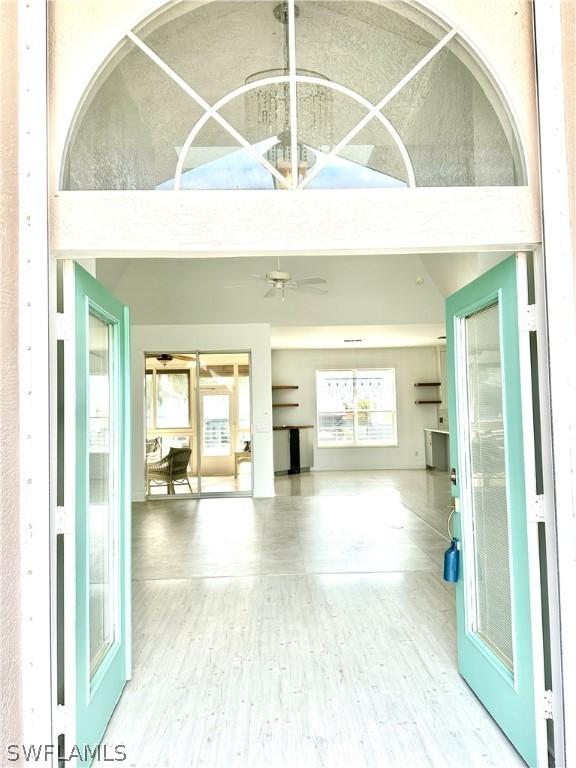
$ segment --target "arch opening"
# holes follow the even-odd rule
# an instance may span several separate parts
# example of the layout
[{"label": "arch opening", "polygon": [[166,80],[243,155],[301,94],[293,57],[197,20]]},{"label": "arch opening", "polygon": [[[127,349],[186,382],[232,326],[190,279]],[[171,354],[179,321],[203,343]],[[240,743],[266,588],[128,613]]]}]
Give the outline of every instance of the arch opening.
[{"label": "arch opening", "polygon": [[515,126],[501,93],[459,34],[409,3],[399,1],[385,6],[375,0],[301,0],[291,3],[214,0],[199,5],[184,1],[159,12],[127,34],[87,91],[70,130],[63,162],[62,190],[309,189],[421,186],[512,186],[526,184],[525,162]]}]

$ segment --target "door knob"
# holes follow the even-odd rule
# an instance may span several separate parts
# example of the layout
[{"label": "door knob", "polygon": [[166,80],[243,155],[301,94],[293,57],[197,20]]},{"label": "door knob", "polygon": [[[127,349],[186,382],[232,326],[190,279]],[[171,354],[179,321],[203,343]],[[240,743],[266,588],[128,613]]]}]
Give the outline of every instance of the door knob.
[{"label": "door knob", "polygon": [[452,468],[450,474],[450,480],[453,485],[455,485],[457,484],[457,480],[456,469],[454,468]]}]

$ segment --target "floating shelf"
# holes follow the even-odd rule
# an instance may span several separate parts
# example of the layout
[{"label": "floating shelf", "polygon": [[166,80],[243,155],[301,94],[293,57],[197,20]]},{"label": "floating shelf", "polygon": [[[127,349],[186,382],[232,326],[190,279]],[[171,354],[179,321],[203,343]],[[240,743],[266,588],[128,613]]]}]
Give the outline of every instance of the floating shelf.
[{"label": "floating shelf", "polygon": [[299,389],[299,385],[272,385],[272,389],[275,390],[290,390]]},{"label": "floating shelf", "polygon": [[414,384],[415,387],[439,387],[441,386],[441,382],[419,382]]},{"label": "floating shelf", "polygon": [[417,400],[416,399],[415,404],[440,404],[443,402],[440,400]]},{"label": "floating shelf", "polygon": [[284,407],[299,407],[299,403],[273,403],[272,406],[273,408]]}]

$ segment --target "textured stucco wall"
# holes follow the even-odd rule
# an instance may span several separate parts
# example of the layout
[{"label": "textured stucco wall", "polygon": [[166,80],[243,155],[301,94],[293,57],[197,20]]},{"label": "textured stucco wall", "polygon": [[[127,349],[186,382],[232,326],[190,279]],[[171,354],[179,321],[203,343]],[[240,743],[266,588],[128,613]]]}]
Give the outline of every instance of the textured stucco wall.
[{"label": "textured stucco wall", "polygon": [[0,151],[0,356],[5,361],[0,378],[0,433],[2,440],[0,455],[0,753],[4,754],[4,744],[19,740],[21,721],[20,682],[19,548],[18,491],[17,473],[18,466],[17,311],[18,202],[17,153],[17,79],[16,75],[17,45],[17,4],[12,0],[0,0]]}]

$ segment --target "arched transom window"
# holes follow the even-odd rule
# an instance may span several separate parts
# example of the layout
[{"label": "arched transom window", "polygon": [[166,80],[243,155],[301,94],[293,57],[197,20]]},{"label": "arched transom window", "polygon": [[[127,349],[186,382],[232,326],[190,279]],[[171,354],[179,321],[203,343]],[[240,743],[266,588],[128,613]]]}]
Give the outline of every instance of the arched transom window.
[{"label": "arched transom window", "polygon": [[371,2],[367,0],[255,0],[219,0],[200,2],[183,1],[170,6],[128,33],[85,94],[70,133],[62,175],[62,188],[70,190],[303,189],[513,185],[525,183],[521,151],[505,104],[493,83],[457,32],[408,2]]}]

